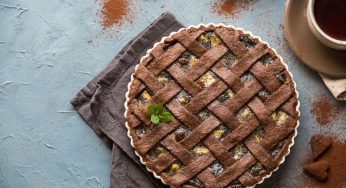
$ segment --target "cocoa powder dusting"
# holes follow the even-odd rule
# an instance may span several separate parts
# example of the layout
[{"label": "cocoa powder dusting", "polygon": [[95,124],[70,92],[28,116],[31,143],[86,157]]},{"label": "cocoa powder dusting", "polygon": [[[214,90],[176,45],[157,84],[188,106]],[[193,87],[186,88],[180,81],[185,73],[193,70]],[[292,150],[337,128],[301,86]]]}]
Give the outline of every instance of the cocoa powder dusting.
[{"label": "cocoa powder dusting", "polygon": [[121,24],[124,20],[129,19],[129,0],[102,0],[101,5],[101,12],[100,10],[99,15],[101,18],[101,22],[100,20],[101,25],[105,28],[109,28],[115,25]]},{"label": "cocoa powder dusting", "polygon": [[252,1],[253,0],[219,0],[215,2],[212,7],[213,12],[221,16],[227,17],[234,16],[234,14],[238,13],[242,10],[248,10]]},{"label": "cocoa powder dusting", "polygon": [[336,118],[339,113],[339,111],[338,107],[332,104],[331,101],[328,96],[324,95],[322,95],[318,97],[317,98],[313,103],[311,107],[311,113],[314,117],[317,122],[321,125],[327,125],[331,123]]},{"label": "cocoa powder dusting", "polygon": [[[321,182],[309,175],[305,173],[301,176],[298,187],[306,188],[304,187],[319,188],[342,188],[346,187],[346,140],[339,140],[334,137],[331,137],[332,141],[331,147],[323,154],[321,156],[317,161],[321,161],[324,160],[328,161],[329,165],[328,178],[326,182]],[[309,156],[309,160],[305,163],[307,164],[312,162],[312,158],[313,157]]]}]

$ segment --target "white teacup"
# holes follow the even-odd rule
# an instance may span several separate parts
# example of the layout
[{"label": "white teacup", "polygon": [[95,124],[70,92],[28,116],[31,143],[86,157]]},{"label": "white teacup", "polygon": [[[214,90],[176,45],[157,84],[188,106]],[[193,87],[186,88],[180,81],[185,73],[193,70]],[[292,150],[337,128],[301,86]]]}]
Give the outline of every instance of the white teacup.
[{"label": "white teacup", "polygon": [[346,50],[346,41],[342,40],[339,40],[332,37],[325,33],[319,26],[316,21],[314,11],[315,0],[309,0],[307,10],[307,18],[308,24],[312,32],[317,39],[322,43],[329,47],[336,49],[342,50]]}]

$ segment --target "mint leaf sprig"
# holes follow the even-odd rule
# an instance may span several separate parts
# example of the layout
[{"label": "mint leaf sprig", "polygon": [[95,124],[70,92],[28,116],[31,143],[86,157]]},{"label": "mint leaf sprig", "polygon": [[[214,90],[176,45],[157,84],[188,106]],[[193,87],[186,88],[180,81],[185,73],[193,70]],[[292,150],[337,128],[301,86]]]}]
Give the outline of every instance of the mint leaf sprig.
[{"label": "mint leaf sprig", "polygon": [[148,106],[147,108],[147,112],[151,117],[151,122],[155,124],[159,124],[161,122],[169,122],[172,118],[173,117],[171,113],[167,111],[164,110],[164,106],[160,103],[158,104],[153,104]]}]

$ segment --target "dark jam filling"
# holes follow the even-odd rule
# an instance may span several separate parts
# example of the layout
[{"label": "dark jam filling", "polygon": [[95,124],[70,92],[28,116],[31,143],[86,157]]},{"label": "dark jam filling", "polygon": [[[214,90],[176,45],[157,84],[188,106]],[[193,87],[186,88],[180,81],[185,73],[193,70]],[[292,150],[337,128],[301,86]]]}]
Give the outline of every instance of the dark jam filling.
[{"label": "dark jam filling", "polygon": [[247,83],[248,83],[255,78],[253,74],[251,72],[247,72],[243,74],[240,79],[241,81],[242,82],[246,84]]},{"label": "dark jam filling", "polygon": [[220,174],[224,171],[224,166],[223,168],[222,164],[217,161],[216,160],[213,164],[208,167],[208,169],[214,176],[218,176]]},{"label": "dark jam filling", "polygon": [[180,125],[173,134],[175,140],[178,142],[182,141],[184,138],[188,136],[191,132],[186,126],[182,125]]},{"label": "dark jam filling", "polygon": [[255,163],[250,169],[249,172],[255,177],[260,175],[264,173],[265,170],[264,169],[263,165],[260,163],[259,162]]},{"label": "dark jam filling", "polygon": [[284,83],[285,83],[286,79],[285,77],[285,73],[281,73],[277,75],[276,78],[279,82]]},{"label": "dark jam filling", "polygon": [[197,62],[197,60],[196,56],[194,56],[190,51],[186,51],[178,58],[177,62],[180,66],[182,68],[185,70],[186,70],[190,69],[193,64]]},{"label": "dark jam filling", "polygon": [[219,61],[221,63],[226,67],[228,68],[232,67],[237,64],[238,60],[235,55],[234,56],[231,52],[227,52]]},{"label": "dark jam filling", "polygon": [[242,44],[243,43],[244,46],[249,49],[254,47],[256,45],[256,41],[252,38],[250,36],[242,35],[244,36],[240,36],[239,40]]},{"label": "dark jam filling", "polygon": [[160,155],[166,152],[165,148],[161,145],[158,145],[154,146],[150,151],[149,149],[148,155],[153,158],[156,158]]},{"label": "dark jam filling", "polygon": [[230,150],[230,154],[232,155],[234,159],[239,160],[245,155],[248,153],[249,153],[249,151],[242,142],[241,144],[239,144],[234,147]]},{"label": "dark jam filling", "polygon": [[183,90],[176,96],[176,99],[180,104],[184,105],[188,103],[192,98],[193,97],[184,90]]},{"label": "dark jam filling", "polygon": [[216,46],[221,43],[221,41],[214,32],[207,32],[202,34],[201,34],[197,40],[199,41],[201,45],[205,47],[207,49],[211,49],[211,48]]},{"label": "dark jam filling", "polygon": [[269,91],[265,89],[262,89],[258,94],[258,96],[261,100],[262,102],[267,100],[270,96],[271,95]]},{"label": "dark jam filling", "polygon": [[239,179],[237,179],[233,181],[226,187],[229,188],[236,188],[245,187],[240,183]]},{"label": "dark jam filling", "polygon": [[142,124],[138,125],[135,129],[136,133],[136,135],[140,138],[144,137],[148,130],[148,127]]},{"label": "dark jam filling", "polygon": [[186,183],[188,184],[199,188],[203,188],[204,187],[203,183],[197,178],[195,177],[191,179]]},{"label": "dark jam filling", "polygon": [[171,74],[169,74],[165,71],[163,71],[157,78],[159,82],[165,85],[167,85],[173,78],[169,75]]},{"label": "dark jam filling", "polygon": [[267,54],[263,56],[258,60],[263,64],[264,64],[264,65],[273,63],[274,61],[273,57],[269,54]]},{"label": "dark jam filling", "polygon": [[206,120],[210,115],[210,111],[208,109],[204,109],[197,114],[198,118],[202,121]]},{"label": "dark jam filling", "polygon": [[212,134],[215,138],[219,140],[223,140],[224,136],[230,132],[230,131],[226,126],[222,125],[220,126],[212,132]]},{"label": "dark jam filling", "polygon": [[176,174],[181,170],[185,168],[180,161],[176,161],[168,167],[164,172],[170,176],[172,176]]},{"label": "dark jam filling", "polygon": [[284,140],[280,142],[270,151],[270,155],[274,158],[278,155],[279,152],[287,141],[287,139]]}]

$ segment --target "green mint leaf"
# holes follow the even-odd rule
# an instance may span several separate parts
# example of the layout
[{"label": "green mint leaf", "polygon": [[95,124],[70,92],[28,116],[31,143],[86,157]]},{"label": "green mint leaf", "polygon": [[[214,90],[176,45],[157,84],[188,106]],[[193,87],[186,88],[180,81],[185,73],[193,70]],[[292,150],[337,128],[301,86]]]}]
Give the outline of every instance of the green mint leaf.
[{"label": "green mint leaf", "polygon": [[162,104],[160,103],[153,106],[155,106],[155,114],[158,115],[163,113],[164,108]]},{"label": "green mint leaf", "polygon": [[152,116],[151,114],[151,119],[152,123],[157,124],[161,121],[160,120],[158,116],[153,114]]},{"label": "green mint leaf", "polygon": [[147,112],[150,116],[154,114],[155,114],[155,105],[149,105],[147,108]]},{"label": "green mint leaf", "polygon": [[148,106],[147,108],[147,112],[151,117],[151,122],[155,124],[157,124],[161,122],[167,122],[171,120],[173,116],[172,115],[170,112],[164,110],[164,108],[163,104],[159,103],[160,104],[153,104]]},{"label": "green mint leaf", "polygon": [[163,105],[160,103],[158,104],[153,104],[148,106],[147,109],[147,113],[150,115],[154,114],[157,115],[162,114],[162,113],[164,109]]},{"label": "green mint leaf", "polygon": [[170,112],[166,111],[164,111],[160,116],[159,114],[160,121],[165,122],[167,122],[171,120],[172,118],[172,114]]}]

